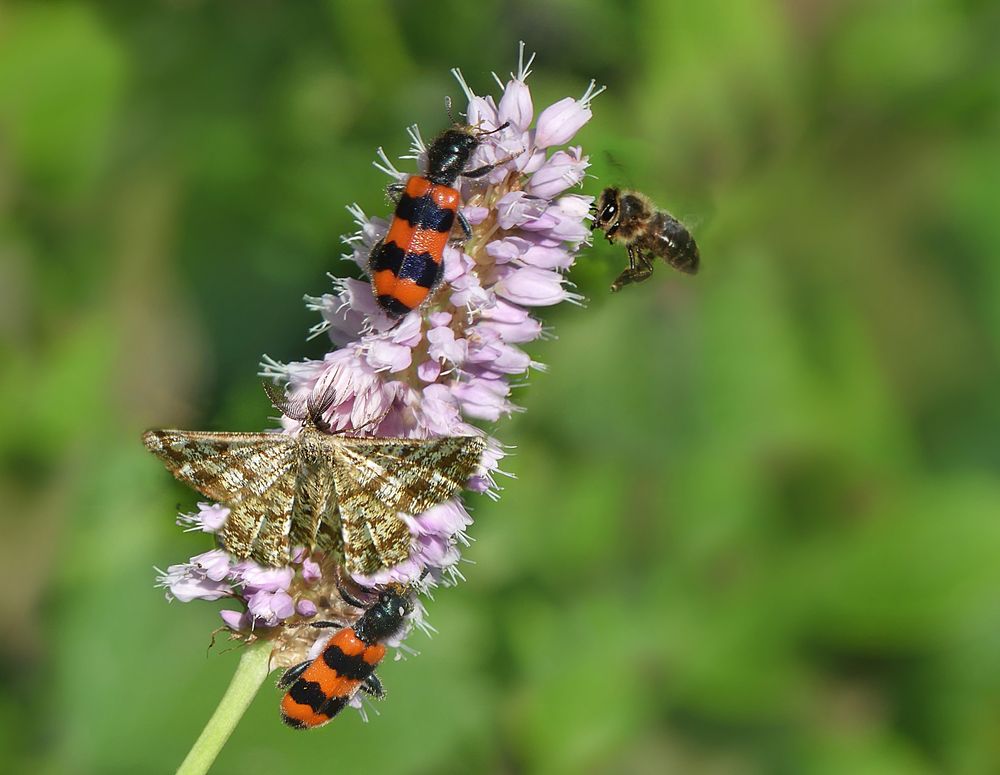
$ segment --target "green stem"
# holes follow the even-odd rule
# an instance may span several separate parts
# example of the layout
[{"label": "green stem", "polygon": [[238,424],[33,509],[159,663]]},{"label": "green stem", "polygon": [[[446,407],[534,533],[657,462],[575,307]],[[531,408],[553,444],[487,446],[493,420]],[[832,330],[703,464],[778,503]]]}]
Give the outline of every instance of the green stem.
[{"label": "green stem", "polygon": [[214,713],[177,771],[177,775],[204,775],[210,768],[269,673],[269,662],[272,644],[266,640],[261,640],[245,649],[229,686]]}]

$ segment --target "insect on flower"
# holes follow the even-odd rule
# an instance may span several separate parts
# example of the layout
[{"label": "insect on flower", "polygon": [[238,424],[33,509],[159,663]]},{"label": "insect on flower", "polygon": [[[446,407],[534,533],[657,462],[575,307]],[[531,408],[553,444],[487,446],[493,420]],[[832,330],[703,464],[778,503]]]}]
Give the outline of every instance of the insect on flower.
[{"label": "insect on flower", "polygon": [[374,670],[386,654],[385,641],[398,633],[404,625],[406,615],[412,611],[413,604],[406,588],[391,585],[383,589],[374,603],[367,606],[341,589],[339,594],[351,605],[365,610],[354,624],[348,627],[329,621],[314,622],[313,627],[340,627],[315,659],[305,661],[287,670],[279,681],[278,687],[288,689],[281,703],[282,720],[289,726],[300,729],[325,725],[344,708],[359,690],[380,699],[386,694]]},{"label": "insect on flower", "polygon": [[461,201],[460,194],[453,186],[459,177],[471,179],[483,177],[507,160],[484,165],[467,172],[463,171],[484,136],[507,129],[509,122],[489,131],[481,131],[474,127],[453,122],[453,126],[436,137],[427,151],[426,174],[410,176],[406,183],[388,186],[390,194],[398,197],[389,232],[372,249],[369,259],[369,272],[374,293],[379,306],[391,317],[399,317],[419,307],[432,296],[443,276],[443,252],[457,219],[466,239],[472,234],[470,225],[458,210]]},{"label": "insect on flower", "polygon": [[399,564],[409,557],[412,534],[398,513],[418,514],[455,496],[477,469],[487,443],[479,436],[445,436],[429,439],[362,437],[329,434],[322,419],[323,402],[303,409],[288,405],[269,385],[264,386],[275,405],[291,418],[303,421],[299,434],[211,432],[151,429],[144,434],[144,443],[179,480],[231,510],[218,538],[229,553],[273,567],[288,564],[290,547],[299,545],[343,554],[348,572],[366,575]]},{"label": "insect on flower", "polygon": [[644,281],[652,274],[654,258],[660,257],[676,269],[692,275],[698,271],[700,258],[696,243],[687,228],[666,211],[658,210],[649,198],[639,192],[609,187],[604,190],[592,211],[594,217],[592,228],[604,230],[609,243],[625,244],[629,259],[629,265],[610,286],[613,293],[630,283]]}]

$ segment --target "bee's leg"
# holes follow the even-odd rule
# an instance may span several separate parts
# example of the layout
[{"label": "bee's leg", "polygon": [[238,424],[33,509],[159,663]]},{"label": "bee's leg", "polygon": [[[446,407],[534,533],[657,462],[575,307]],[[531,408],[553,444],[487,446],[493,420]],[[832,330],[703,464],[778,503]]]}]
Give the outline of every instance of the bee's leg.
[{"label": "bee's leg", "polygon": [[610,288],[611,292],[617,292],[623,287],[635,281],[634,272],[630,269],[626,269],[615,279]]},{"label": "bee's leg", "polygon": [[621,273],[611,285],[611,292],[618,292],[622,287],[637,280],[636,276],[637,270],[636,266],[637,262],[638,252],[634,247],[628,245],[627,250],[629,258],[629,266],[624,270]]},{"label": "bee's leg", "polygon": [[632,271],[632,282],[641,282],[647,279],[653,273],[653,256],[646,254],[642,254],[637,251],[637,260],[636,265]]},{"label": "bee's leg", "polygon": [[385,691],[381,682],[376,674],[372,673],[363,681],[359,687],[360,690],[378,699],[383,699],[385,696]]}]

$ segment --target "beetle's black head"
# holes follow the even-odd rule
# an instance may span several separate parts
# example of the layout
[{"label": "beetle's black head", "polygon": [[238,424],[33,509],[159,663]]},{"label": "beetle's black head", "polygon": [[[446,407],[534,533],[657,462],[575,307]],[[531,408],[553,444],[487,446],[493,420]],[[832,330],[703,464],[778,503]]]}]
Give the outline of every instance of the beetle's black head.
[{"label": "beetle's black head", "polygon": [[414,609],[410,596],[395,588],[386,588],[380,592],[377,601],[368,607],[353,627],[358,638],[369,645],[386,640],[398,632],[402,626],[406,616]]},{"label": "beetle's black head", "polygon": [[610,187],[604,189],[592,210],[594,217],[592,229],[600,229],[607,231],[616,226],[620,218],[620,192],[618,188]]},{"label": "beetle's black head", "polygon": [[427,151],[427,178],[434,183],[451,186],[463,172],[473,152],[479,144],[481,135],[476,133],[469,127],[455,127],[440,134],[433,142]]}]

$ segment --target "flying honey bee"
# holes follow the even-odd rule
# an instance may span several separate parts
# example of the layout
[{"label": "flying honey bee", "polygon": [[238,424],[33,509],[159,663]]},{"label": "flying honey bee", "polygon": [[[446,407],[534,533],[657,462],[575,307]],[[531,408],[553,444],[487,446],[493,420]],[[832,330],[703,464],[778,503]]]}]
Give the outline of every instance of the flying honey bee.
[{"label": "flying honey bee", "polygon": [[609,187],[604,190],[592,211],[594,217],[592,228],[603,230],[609,242],[624,244],[628,253],[629,265],[610,286],[613,293],[628,284],[646,280],[653,272],[654,259],[659,256],[676,269],[689,274],[697,273],[699,266],[699,253],[694,239],[686,227],[667,212],[656,208],[649,198],[637,191]]}]

